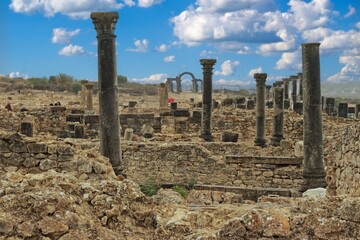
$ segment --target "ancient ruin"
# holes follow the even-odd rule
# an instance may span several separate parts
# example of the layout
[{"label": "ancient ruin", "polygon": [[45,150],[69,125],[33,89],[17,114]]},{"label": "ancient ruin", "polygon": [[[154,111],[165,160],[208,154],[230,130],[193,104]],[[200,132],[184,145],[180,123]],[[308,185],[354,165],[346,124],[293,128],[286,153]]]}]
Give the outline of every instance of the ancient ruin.
[{"label": "ancient ruin", "polygon": [[[118,91],[114,32],[119,13],[97,12],[91,14],[98,40],[98,82],[81,82],[78,93],[41,91],[31,89],[6,91],[0,86],[0,239],[207,239],[211,240],[244,239],[358,239],[360,228],[359,151],[360,127],[358,123],[359,103],[321,95],[319,43],[302,43],[302,72],[285,79],[272,81],[267,73],[255,73],[256,92],[234,91],[230,93],[213,88],[213,71],[216,59],[200,59],[199,69],[203,72],[202,79],[196,79],[192,73],[186,72],[155,86],[158,94]],[[181,80],[187,73],[192,79],[192,89],[188,91],[182,89]],[[177,82],[176,93],[172,88],[173,81]],[[289,96],[289,79],[293,85]],[[198,82],[202,83],[200,94]]]}]

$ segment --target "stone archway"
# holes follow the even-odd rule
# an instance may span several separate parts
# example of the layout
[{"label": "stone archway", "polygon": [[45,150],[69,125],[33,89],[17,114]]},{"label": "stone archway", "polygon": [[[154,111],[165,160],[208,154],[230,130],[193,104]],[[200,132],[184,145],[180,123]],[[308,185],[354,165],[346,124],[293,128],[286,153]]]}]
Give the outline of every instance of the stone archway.
[{"label": "stone archway", "polygon": [[184,72],[182,73],[176,77],[177,81],[176,79],[177,84],[177,88],[180,89],[180,93],[181,91],[181,79],[183,75],[190,75],[192,78],[192,92],[198,92],[198,83],[199,79],[196,79],[194,75],[190,72]]}]

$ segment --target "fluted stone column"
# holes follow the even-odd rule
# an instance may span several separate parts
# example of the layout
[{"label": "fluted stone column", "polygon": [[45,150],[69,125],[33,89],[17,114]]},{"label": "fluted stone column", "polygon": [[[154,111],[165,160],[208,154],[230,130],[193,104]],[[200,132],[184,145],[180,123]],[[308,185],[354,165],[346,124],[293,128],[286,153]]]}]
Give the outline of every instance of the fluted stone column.
[{"label": "fluted stone column", "polygon": [[256,131],[255,146],[259,146],[264,147],[266,146],[265,133],[265,82],[267,77],[267,73],[256,73],[255,72],[254,77],[256,81]]},{"label": "fluted stone column", "polygon": [[288,78],[283,78],[284,90],[284,99],[287,100],[289,99],[289,87],[290,79]]},{"label": "fluted stone column", "polygon": [[302,101],[303,101],[303,86],[302,73],[298,73],[299,85],[299,100]]},{"label": "fluted stone column", "polygon": [[279,87],[275,87],[274,86],[273,91],[274,111],[272,133],[271,143],[270,144],[274,146],[280,146],[280,143],[283,138],[283,134],[284,104],[284,93],[283,88]]},{"label": "fluted stone column", "polygon": [[270,98],[271,94],[270,96],[271,85],[267,85],[265,86],[266,90],[266,101],[269,101],[271,97]]},{"label": "fluted stone column", "polygon": [[166,108],[167,106],[168,92],[168,88],[165,83],[160,83],[159,94],[159,98],[160,108]]},{"label": "fluted stone column", "polygon": [[203,67],[203,84],[202,89],[203,87],[202,96],[202,108],[201,131],[201,136],[204,140],[208,141],[212,141],[213,140],[212,131],[211,133],[212,115],[212,84],[213,66],[216,62],[216,60],[214,59],[201,59],[200,62]]},{"label": "fluted stone column", "polygon": [[93,110],[93,95],[92,90],[93,92],[93,87],[94,85],[90,83],[86,83],[85,85],[86,89],[86,110]]},{"label": "fluted stone column", "polygon": [[322,132],[321,92],[320,73],[320,62],[319,49],[320,43],[309,43],[305,44],[302,44],[302,57],[303,79],[304,94],[303,97],[303,110],[304,118],[303,122],[304,128],[303,132],[304,144],[304,157],[303,176],[304,180],[302,190],[306,190],[311,188],[324,187],[327,185],[325,179],[326,175],[323,160],[323,150],[322,141],[323,137]]},{"label": "fluted stone column", "polygon": [[293,107],[294,105],[297,101],[297,86],[298,76],[292,75],[291,77],[290,75],[290,80],[292,83],[292,99]]},{"label": "fluted stone column", "polygon": [[99,107],[100,129],[100,151],[103,156],[108,157],[116,174],[120,174],[121,170],[121,160],[122,160],[120,144],[120,123],[118,105],[117,69],[116,64],[115,36],[114,33],[117,21],[119,17],[118,12],[92,12],[91,17],[97,33],[98,49],[98,71],[99,93]]}]

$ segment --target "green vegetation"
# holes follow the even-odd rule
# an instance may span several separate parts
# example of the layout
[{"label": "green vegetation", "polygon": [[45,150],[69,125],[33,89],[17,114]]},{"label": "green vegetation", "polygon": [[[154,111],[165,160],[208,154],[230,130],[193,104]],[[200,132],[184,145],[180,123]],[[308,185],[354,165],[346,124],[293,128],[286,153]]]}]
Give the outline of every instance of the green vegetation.
[{"label": "green vegetation", "polygon": [[186,197],[188,194],[188,190],[185,188],[181,186],[176,185],[172,187],[172,190],[178,193],[183,197]]},{"label": "green vegetation", "polygon": [[145,183],[140,185],[140,189],[142,193],[143,193],[147,196],[152,196],[156,194],[161,187],[160,184],[155,183],[157,182],[151,181],[147,181],[149,182],[145,182]]},{"label": "green vegetation", "polygon": [[193,189],[195,186],[197,182],[196,180],[192,179],[190,179],[187,184],[188,189]]}]

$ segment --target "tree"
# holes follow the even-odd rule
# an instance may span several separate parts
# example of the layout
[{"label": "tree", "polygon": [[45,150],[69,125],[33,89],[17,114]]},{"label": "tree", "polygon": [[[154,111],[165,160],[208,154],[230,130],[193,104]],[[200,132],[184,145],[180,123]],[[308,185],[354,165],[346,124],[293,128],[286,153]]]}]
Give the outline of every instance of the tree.
[{"label": "tree", "polygon": [[127,83],[128,81],[127,77],[122,75],[118,75],[117,77],[117,81],[118,85],[122,84],[123,83]]}]

